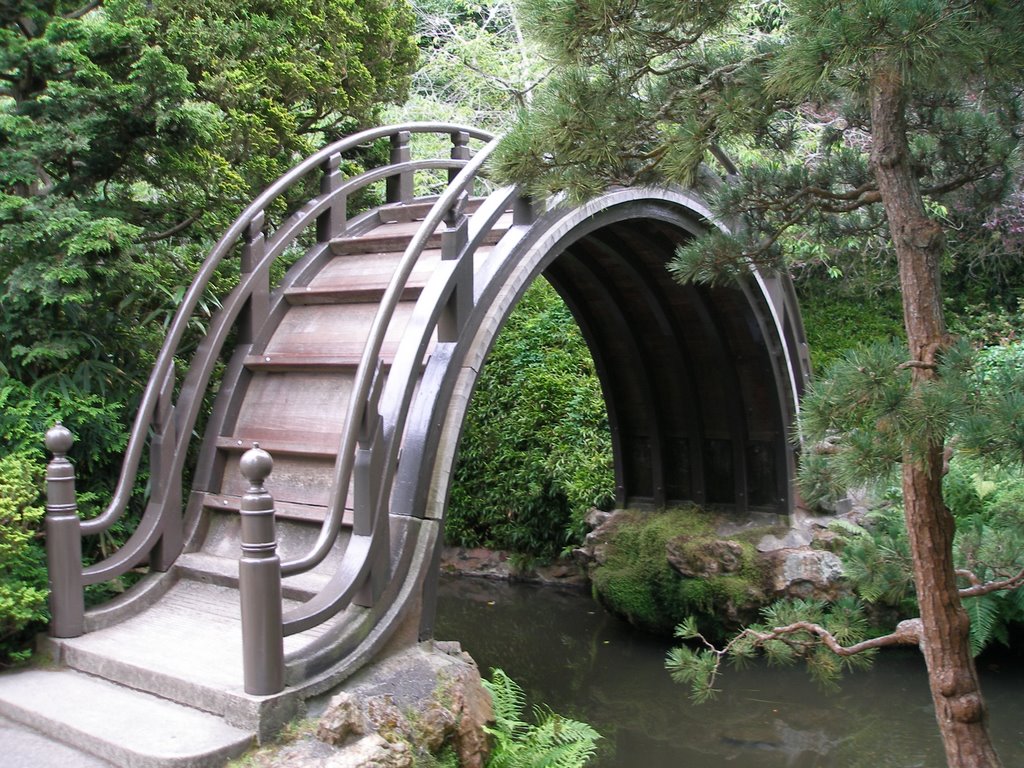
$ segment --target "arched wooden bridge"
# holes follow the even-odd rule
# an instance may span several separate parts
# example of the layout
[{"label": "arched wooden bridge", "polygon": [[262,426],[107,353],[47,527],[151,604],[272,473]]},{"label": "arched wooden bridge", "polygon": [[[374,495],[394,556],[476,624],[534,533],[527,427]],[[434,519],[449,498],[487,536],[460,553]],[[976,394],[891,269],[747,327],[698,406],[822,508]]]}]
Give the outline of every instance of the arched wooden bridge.
[{"label": "arched wooden bridge", "polygon": [[[286,174],[243,213],[213,250],[185,297],[143,396],[118,489],[102,516],[82,522],[75,513],[69,435],[59,428],[50,431],[48,531],[54,616],[49,647],[62,670],[21,675],[64,674],[67,680],[175,702],[224,721],[227,735],[207,751],[214,762],[256,734],[267,735],[300,709],[302,700],[330,688],[390,647],[429,637],[445,506],[459,436],[474,383],[501,326],[530,282],[543,274],[566,300],[589,343],[604,391],[612,432],[618,504],[659,507],[680,500],[785,513],[792,503],[793,450],[788,437],[807,370],[802,325],[788,277],[754,272],[738,287],[682,286],[664,268],[677,245],[720,224],[693,191],[658,188],[614,189],[580,206],[523,198],[516,188],[494,188],[481,173],[495,141],[481,130],[445,124],[412,124],[366,131],[327,147]],[[147,452],[151,491],[141,521],[125,547],[95,565],[80,569],[80,537],[100,534],[123,516]],[[185,372],[173,363],[214,277],[236,269],[238,286],[222,300]],[[84,612],[81,589],[142,567],[149,573],[122,597]],[[373,141],[390,141],[390,163],[349,177],[342,172],[347,154]],[[0,712],[21,719],[47,717],[30,692],[38,678],[0,699],[22,702]],[[175,764],[150,756],[109,758],[127,764]],[[381,203],[349,218],[350,203],[375,199]],[[213,399],[212,416],[199,425],[205,403]],[[97,726],[64,723],[62,733]]]}]

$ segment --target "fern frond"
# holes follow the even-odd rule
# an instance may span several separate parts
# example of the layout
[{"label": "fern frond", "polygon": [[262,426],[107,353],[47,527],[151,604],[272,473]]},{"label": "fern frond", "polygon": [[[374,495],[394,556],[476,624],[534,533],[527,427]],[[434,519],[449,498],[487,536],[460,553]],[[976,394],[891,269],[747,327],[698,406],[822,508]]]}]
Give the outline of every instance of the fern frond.
[{"label": "fern frond", "polygon": [[525,703],[525,695],[521,687],[499,669],[493,669],[490,681],[483,681],[493,700],[496,726],[488,731],[495,737],[495,745],[488,768],[582,768],[596,754],[596,741],[602,737],[588,724],[560,716],[543,707],[534,708],[535,725],[522,720]]},{"label": "fern frond", "polygon": [[995,594],[986,594],[966,600],[964,606],[970,618],[970,639],[972,652],[975,656],[980,653],[993,637],[997,627],[1001,622],[1001,613],[999,596]]},{"label": "fern frond", "polygon": [[830,531],[845,535],[854,538],[866,537],[870,536],[869,531],[861,526],[851,521],[844,518],[838,518],[829,522],[827,529]]},{"label": "fern frond", "polygon": [[510,737],[515,737],[529,726],[522,718],[525,707],[526,699],[525,694],[521,687],[501,669],[491,669],[491,680],[483,680],[483,685],[491,695],[495,719],[495,730]]}]

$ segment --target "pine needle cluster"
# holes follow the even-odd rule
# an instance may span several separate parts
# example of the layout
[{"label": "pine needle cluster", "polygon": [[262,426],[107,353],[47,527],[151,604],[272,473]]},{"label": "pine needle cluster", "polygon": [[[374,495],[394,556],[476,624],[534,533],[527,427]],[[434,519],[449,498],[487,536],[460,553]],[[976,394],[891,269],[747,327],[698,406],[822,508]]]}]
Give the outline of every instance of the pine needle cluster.
[{"label": "pine needle cluster", "polygon": [[677,626],[675,636],[685,642],[669,651],[665,664],[673,680],[689,686],[691,698],[698,702],[708,701],[719,692],[716,685],[722,663],[728,661],[740,667],[762,654],[773,665],[791,664],[803,660],[811,677],[826,689],[834,689],[844,671],[870,666],[873,654],[872,648],[849,654],[835,652],[837,648],[855,647],[867,637],[869,626],[860,603],[851,597],[833,603],[807,600],[782,600],[767,606],[762,612],[762,622],[750,625],[721,647],[717,647],[707,640],[692,617]]}]

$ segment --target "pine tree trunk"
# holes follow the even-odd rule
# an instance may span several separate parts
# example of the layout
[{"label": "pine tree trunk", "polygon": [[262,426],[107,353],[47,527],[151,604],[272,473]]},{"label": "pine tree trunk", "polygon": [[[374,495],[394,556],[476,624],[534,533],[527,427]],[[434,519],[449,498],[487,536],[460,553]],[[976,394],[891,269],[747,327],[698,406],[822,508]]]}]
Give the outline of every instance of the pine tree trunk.
[{"label": "pine tree trunk", "polygon": [[[949,768],[995,768],[1001,765],[988,733],[986,711],[969,642],[969,619],[961,603],[955,577],[953,555],[954,520],[942,499],[943,440],[937,436],[924,452],[904,447],[902,479],[906,519],[923,630],[920,645],[926,661],[932,698]],[[872,168],[883,200],[898,261],[905,320],[914,384],[918,387],[937,375],[932,365],[947,340],[942,309],[939,265],[943,247],[942,227],[927,216],[910,160],[905,119],[905,90],[898,72],[882,65],[871,82]]]}]

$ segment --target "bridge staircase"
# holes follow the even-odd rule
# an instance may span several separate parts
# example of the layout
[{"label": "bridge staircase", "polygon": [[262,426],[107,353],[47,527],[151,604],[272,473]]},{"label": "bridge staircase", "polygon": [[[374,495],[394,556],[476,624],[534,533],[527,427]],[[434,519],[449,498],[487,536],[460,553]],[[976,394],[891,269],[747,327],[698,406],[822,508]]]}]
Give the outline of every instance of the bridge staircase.
[{"label": "bridge staircase", "polygon": [[[273,734],[307,705],[386,653],[429,637],[444,510],[459,434],[476,377],[505,318],[534,278],[544,273],[569,305],[589,345],[604,390],[612,439],[617,504],[655,509],[682,500],[787,513],[794,456],[788,433],[807,371],[805,344],[794,292],[786,276],[753,271],[735,287],[679,286],[664,267],[677,246],[713,227],[725,228],[693,191],[664,188],[612,189],[580,205],[533,204],[513,188],[495,188],[481,171],[496,141],[484,131],[439,122],[370,129],[325,147],[277,180],[242,213],[206,258],[180,304],[141,398],[118,483],[106,508],[87,520],[78,515],[72,434],[59,424],[48,432],[46,535],[53,621],[40,646],[53,664],[0,675],[0,716],[124,767],[212,766]],[[133,527],[123,546],[82,567],[83,540],[109,540],[114,525]],[[84,588],[125,579],[136,582],[112,601],[85,608]],[[370,169],[354,162],[386,148],[387,161]]]},{"label": "bridge staircase", "polygon": [[[422,492],[398,510],[390,502],[410,411],[435,354],[456,341],[462,316],[472,301],[472,269],[486,260],[513,224],[511,190],[492,193],[477,176],[492,137],[479,131],[441,124],[415,124],[365,132],[323,150],[283,178],[246,210],[210,256],[182,305],[146,390],[115,499],[97,520],[79,521],[75,508],[71,434],[58,425],[46,437],[54,458],[49,467],[48,533],[54,618],[50,636],[40,643],[55,665],[0,677],[0,714],[120,766],[214,765],[271,735],[303,709],[303,701],[338,684],[397,638],[417,639],[419,590],[438,538],[438,522],[422,520]],[[81,537],[104,530],[123,514],[146,446],[153,490],[137,530],[122,550],[97,564],[79,570]],[[233,259],[238,265],[237,286],[212,318],[187,371],[179,376],[174,359],[213,277]],[[82,603],[82,587],[141,570],[142,580],[117,599],[86,611]],[[346,154],[375,141],[390,141],[390,163],[346,178],[340,170]],[[179,490],[204,398],[214,400],[187,492]],[[319,175],[319,192],[287,214],[277,210],[296,187]],[[349,219],[347,201],[375,186],[386,202]],[[448,139],[448,155],[415,158],[415,138]]]}]

